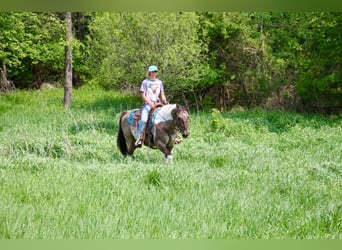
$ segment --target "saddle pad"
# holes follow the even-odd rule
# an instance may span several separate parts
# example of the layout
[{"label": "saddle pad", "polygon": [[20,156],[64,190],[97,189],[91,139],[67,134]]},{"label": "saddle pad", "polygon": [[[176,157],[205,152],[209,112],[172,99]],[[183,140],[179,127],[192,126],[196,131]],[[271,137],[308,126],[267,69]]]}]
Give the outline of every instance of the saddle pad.
[{"label": "saddle pad", "polygon": [[133,110],[129,113],[129,114],[127,118],[127,120],[131,125],[135,125],[138,120],[137,118],[138,116],[140,120],[140,116],[141,115],[137,116],[137,112],[140,112],[140,109],[135,109]]},{"label": "saddle pad", "polygon": [[149,120],[148,128],[151,129],[153,125],[156,118],[156,116],[159,112],[161,108],[159,106],[158,109],[157,107],[152,115],[152,117],[150,121]]},{"label": "saddle pad", "polygon": [[[127,118],[127,121],[132,125],[136,125],[139,120],[140,120],[141,116],[140,112],[142,111],[139,109],[133,109],[129,114]],[[156,118],[156,116],[160,110],[160,108],[156,108],[153,114],[152,115],[151,119],[148,124],[148,127],[149,129],[152,128],[154,121]]]}]

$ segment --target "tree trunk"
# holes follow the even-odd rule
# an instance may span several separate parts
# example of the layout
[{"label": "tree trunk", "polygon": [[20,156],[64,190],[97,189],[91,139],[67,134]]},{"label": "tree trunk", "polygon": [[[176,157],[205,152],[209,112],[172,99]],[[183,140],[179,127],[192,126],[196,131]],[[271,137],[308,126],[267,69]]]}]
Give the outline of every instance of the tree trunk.
[{"label": "tree trunk", "polygon": [[1,92],[7,92],[7,79],[6,66],[4,62],[2,62],[2,68],[0,70],[0,76],[1,74],[0,82],[0,86]]},{"label": "tree trunk", "polygon": [[66,18],[65,16],[67,29],[66,36],[65,57],[65,77],[64,98],[64,106],[66,107],[70,107],[71,103],[72,93],[72,49],[71,45],[72,41],[72,23],[71,12],[66,12]]},{"label": "tree trunk", "polygon": [[224,87],[223,85],[219,87],[219,98],[220,112],[223,112],[224,110]]},{"label": "tree trunk", "polygon": [[16,89],[12,81],[9,81],[7,78],[7,72],[6,65],[4,61],[0,61],[2,65],[2,68],[0,68],[0,92],[8,92]]},{"label": "tree trunk", "polygon": [[76,23],[75,27],[76,31],[76,38],[81,41],[84,41],[85,39],[86,28],[85,21],[85,17],[83,12],[77,12],[76,15]]}]

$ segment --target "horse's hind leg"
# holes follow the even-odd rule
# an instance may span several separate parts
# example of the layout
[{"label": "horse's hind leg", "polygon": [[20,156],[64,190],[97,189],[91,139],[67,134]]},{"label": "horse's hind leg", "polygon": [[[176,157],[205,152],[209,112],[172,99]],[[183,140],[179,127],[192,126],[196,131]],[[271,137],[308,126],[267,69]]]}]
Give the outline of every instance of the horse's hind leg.
[{"label": "horse's hind leg", "polygon": [[131,128],[129,123],[127,120],[127,118],[123,119],[123,122],[121,126],[122,128],[122,132],[124,136],[125,140],[126,151],[126,155],[131,156],[132,156],[136,148],[134,144],[135,143],[135,139],[133,135],[132,134]]},{"label": "horse's hind leg", "polygon": [[137,147],[135,145],[135,141],[134,137],[131,137],[127,138],[127,154],[131,156],[132,156],[134,152]]}]

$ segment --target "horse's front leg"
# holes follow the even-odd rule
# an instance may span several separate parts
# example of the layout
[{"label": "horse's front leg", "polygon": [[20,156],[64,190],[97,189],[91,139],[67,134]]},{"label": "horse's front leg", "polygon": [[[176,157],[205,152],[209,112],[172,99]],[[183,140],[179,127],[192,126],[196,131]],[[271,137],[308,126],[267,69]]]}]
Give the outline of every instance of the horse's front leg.
[{"label": "horse's front leg", "polygon": [[156,142],[155,143],[157,147],[164,155],[167,162],[171,163],[173,158],[173,157],[170,150],[168,148],[163,140],[158,139],[154,141]]}]

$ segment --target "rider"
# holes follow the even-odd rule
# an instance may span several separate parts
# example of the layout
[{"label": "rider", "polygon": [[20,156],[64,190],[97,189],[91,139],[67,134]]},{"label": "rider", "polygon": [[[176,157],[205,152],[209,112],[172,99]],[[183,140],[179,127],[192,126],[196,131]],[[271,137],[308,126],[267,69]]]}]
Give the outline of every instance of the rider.
[{"label": "rider", "polygon": [[141,118],[138,124],[138,129],[137,138],[138,138],[135,144],[137,147],[141,147],[143,142],[143,138],[142,136],[146,126],[150,111],[155,108],[156,104],[161,102],[164,104],[168,104],[167,100],[164,93],[164,89],[162,81],[157,78],[157,74],[158,70],[157,66],[151,65],[148,69],[148,78],[142,81],[140,89],[141,97],[144,102],[141,109]]}]

